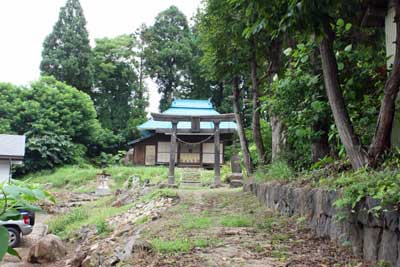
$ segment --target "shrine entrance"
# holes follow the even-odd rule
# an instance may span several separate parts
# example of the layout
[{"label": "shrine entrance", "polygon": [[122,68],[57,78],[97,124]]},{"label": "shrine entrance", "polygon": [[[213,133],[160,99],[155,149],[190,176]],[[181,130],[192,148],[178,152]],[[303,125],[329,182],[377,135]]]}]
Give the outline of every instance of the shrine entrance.
[{"label": "shrine entrance", "polygon": [[[166,132],[171,135],[169,153],[169,165],[168,184],[172,185],[175,184],[175,179],[174,175],[176,162],[176,154],[177,148],[180,149],[180,158],[178,159],[179,163],[185,163],[192,164],[201,162],[201,157],[206,154],[202,154],[202,149],[207,146],[208,150],[208,156],[211,155],[215,157],[213,162],[215,174],[214,181],[215,186],[221,186],[220,169],[222,161],[221,156],[220,129],[220,122],[235,122],[235,116],[233,113],[227,114],[192,116],[152,113],[153,121],[169,122],[172,124],[172,128]],[[207,135],[208,137],[198,142],[187,142],[178,137],[178,135]],[[178,122],[191,122],[191,128],[178,130]],[[213,129],[201,129],[200,124],[203,122],[213,123]],[[214,140],[213,145],[214,149],[213,153],[210,153],[210,148],[209,141]],[[180,143],[178,148],[177,140]]]}]

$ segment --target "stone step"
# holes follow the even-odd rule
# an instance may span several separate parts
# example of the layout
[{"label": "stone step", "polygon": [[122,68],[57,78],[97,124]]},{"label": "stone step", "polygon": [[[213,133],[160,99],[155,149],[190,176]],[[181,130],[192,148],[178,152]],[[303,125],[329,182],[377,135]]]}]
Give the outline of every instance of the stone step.
[{"label": "stone step", "polygon": [[243,180],[230,180],[230,187],[235,188],[244,186],[243,185]]},{"label": "stone step", "polygon": [[203,184],[199,181],[191,180],[185,180],[187,179],[181,181],[181,186],[188,186],[201,187],[202,185]]}]

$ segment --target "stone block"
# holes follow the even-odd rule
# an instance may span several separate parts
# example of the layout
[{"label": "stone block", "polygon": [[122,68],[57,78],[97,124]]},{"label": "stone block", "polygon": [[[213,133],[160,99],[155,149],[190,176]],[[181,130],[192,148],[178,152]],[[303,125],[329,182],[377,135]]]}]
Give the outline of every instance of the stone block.
[{"label": "stone block", "polygon": [[398,240],[399,242],[398,234],[394,232],[387,230],[383,230],[382,236],[379,248],[378,255],[378,261],[382,261],[386,262],[392,266],[396,266],[398,255]]},{"label": "stone block", "polygon": [[390,210],[391,211],[384,212],[383,218],[384,216],[384,228],[385,228],[393,232],[400,230],[399,227],[399,215],[400,215],[398,211]]},{"label": "stone block", "polygon": [[364,241],[363,232],[364,228],[362,224],[355,223],[357,224],[350,224],[348,225],[349,229],[349,238],[351,242],[352,246],[353,254],[359,257],[362,257],[364,253],[363,250]]},{"label": "stone block", "polygon": [[375,262],[377,261],[378,255],[379,245],[382,232],[382,228],[378,228],[364,227],[363,236],[363,251],[364,259]]}]

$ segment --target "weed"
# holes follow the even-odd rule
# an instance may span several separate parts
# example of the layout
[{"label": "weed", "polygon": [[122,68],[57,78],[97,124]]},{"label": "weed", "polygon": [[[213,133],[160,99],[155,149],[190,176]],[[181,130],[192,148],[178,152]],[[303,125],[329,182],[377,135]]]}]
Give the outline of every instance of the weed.
[{"label": "weed", "polygon": [[190,251],[191,249],[195,247],[200,248],[204,248],[210,246],[212,243],[212,241],[207,239],[193,239],[195,240],[185,239],[166,240],[158,239],[154,239],[149,243],[151,243],[154,250],[160,253],[166,254],[177,253],[186,253]]},{"label": "weed", "polygon": [[271,217],[267,217],[263,222],[259,223],[256,224],[256,227],[261,230],[265,230],[265,231],[269,232],[273,230],[274,226],[276,226],[279,224],[276,222],[276,218]]},{"label": "weed", "polygon": [[271,252],[271,256],[274,258],[279,259],[281,261],[286,261],[289,255],[286,249],[282,247],[274,247],[273,251]]},{"label": "weed", "polygon": [[71,225],[82,221],[88,219],[89,215],[87,210],[83,208],[75,208],[69,213],[61,215],[59,215],[53,218],[49,223],[49,230],[54,234],[62,236],[64,233],[67,225]]},{"label": "weed", "polygon": [[101,220],[99,220],[96,224],[96,230],[97,234],[105,236],[103,235],[105,235],[111,232],[112,230],[109,224],[103,219]]},{"label": "weed", "polygon": [[290,239],[290,235],[289,234],[281,233],[277,233],[273,235],[271,239],[271,243],[274,244],[278,244],[282,242],[287,241]]},{"label": "weed", "polygon": [[285,181],[289,181],[293,179],[294,178],[294,174],[293,170],[289,167],[287,163],[283,161],[278,161],[266,166],[268,167],[258,169],[254,175],[255,180],[258,182],[262,182],[274,180]]},{"label": "weed", "polygon": [[226,216],[221,218],[220,223],[222,226],[229,227],[249,227],[253,225],[253,221],[247,217],[241,216]]},{"label": "weed", "polygon": [[155,190],[149,194],[145,195],[142,199],[142,201],[149,201],[163,197],[168,198],[174,198],[178,197],[177,191],[172,189],[166,188],[168,189],[159,189]]},{"label": "weed", "polygon": [[175,253],[184,253],[189,252],[192,247],[191,243],[188,239],[184,239],[168,240],[155,239],[150,242],[155,251],[166,254]]},{"label": "weed", "polygon": [[185,229],[205,229],[209,228],[212,224],[213,223],[212,218],[208,217],[201,216],[197,216],[191,217],[186,216],[182,219],[181,226]]},{"label": "weed", "polygon": [[135,221],[135,225],[140,225],[146,223],[148,220],[149,222],[149,217],[146,215],[141,217]]}]

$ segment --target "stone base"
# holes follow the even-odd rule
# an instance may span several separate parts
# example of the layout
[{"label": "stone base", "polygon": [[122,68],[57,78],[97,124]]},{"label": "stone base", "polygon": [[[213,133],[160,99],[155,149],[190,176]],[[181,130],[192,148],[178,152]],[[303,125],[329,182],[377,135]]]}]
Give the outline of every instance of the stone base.
[{"label": "stone base", "polygon": [[110,195],[112,194],[110,189],[108,188],[97,188],[95,192],[95,195],[99,196],[103,196]]},{"label": "stone base", "polygon": [[235,188],[242,187],[243,185],[243,180],[230,180],[230,186],[231,188]]},{"label": "stone base", "polygon": [[162,183],[158,185],[158,188],[162,189],[165,188],[175,188],[175,189],[179,187],[177,186],[179,185],[175,184]]}]

